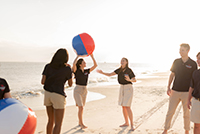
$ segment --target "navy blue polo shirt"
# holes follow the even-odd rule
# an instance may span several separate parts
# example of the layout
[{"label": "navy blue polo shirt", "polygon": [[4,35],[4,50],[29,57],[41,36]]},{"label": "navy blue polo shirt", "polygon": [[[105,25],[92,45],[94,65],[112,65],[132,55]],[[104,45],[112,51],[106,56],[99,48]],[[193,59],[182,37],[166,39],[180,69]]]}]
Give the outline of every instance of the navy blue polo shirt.
[{"label": "navy blue polo shirt", "polygon": [[134,76],[135,78],[135,75],[131,69],[129,68],[127,68],[124,70],[120,68],[119,68],[114,71],[117,75],[118,73],[118,80],[119,84],[125,85],[128,84],[132,84],[132,82],[128,81],[125,80],[125,75],[129,75],[129,76],[131,80]]},{"label": "navy blue polo shirt", "polygon": [[90,69],[85,69],[84,72],[80,69],[77,69],[75,73],[73,74],[75,74],[76,84],[79,85],[86,86],[88,81],[88,78],[90,73]]},{"label": "navy blue polo shirt", "polygon": [[199,70],[195,70],[192,76],[191,84],[190,87],[192,87],[194,89],[192,93],[192,96],[196,98],[200,98],[200,68]]},{"label": "navy blue polo shirt", "polygon": [[10,92],[9,86],[8,85],[5,79],[1,78],[0,79],[0,99],[3,99],[4,98],[4,94]]},{"label": "navy blue polo shirt", "polygon": [[174,60],[172,67],[171,66],[171,70],[174,74],[175,72],[175,76],[172,89],[179,92],[188,92],[189,90],[191,80],[193,72],[197,69],[197,65],[195,61],[189,58],[187,62],[184,63],[181,58]]},{"label": "navy blue polo shirt", "polygon": [[70,67],[69,66],[65,66],[58,69],[53,68],[50,64],[47,64],[44,69],[44,70],[42,74],[46,76],[46,80],[44,85],[44,89],[47,91],[57,93],[62,95],[66,97],[66,95],[64,91],[64,86],[67,80],[71,79],[72,77],[72,72]]}]

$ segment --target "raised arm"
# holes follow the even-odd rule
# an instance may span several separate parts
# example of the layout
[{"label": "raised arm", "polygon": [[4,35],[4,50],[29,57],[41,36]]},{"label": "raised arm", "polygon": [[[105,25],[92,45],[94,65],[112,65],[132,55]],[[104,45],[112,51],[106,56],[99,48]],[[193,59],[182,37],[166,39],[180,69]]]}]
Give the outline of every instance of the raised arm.
[{"label": "raised arm", "polygon": [[76,66],[77,60],[79,57],[79,56],[78,54],[73,63],[72,70],[74,72],[76,72],[77,68]]},{"label": "raised arm", "polygon": [[92,72],[97,66],[96,60],[94,58],[93,54],[90,55],[93,61],[93,65],[94,64],[90,69],[90,72]]},{"label": "raised arm", "polygon": [[97,70],[98,73],[108,76],[113,76],[117,74],[115,72],[107,73],[106,73],[101,70]]}]

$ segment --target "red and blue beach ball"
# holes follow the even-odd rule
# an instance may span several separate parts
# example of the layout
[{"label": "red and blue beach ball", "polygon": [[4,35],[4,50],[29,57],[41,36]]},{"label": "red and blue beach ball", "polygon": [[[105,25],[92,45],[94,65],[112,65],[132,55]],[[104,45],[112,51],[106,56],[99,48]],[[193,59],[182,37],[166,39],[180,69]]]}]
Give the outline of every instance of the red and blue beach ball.
[{"label": "red and blue beach ball", "polygon": [[95,44],[94,41],[90,35],[86,33],[81,33],[83,34],[80,34],[74,37],[72,41],[72,45],[78,55],[84,56],[85,55],[91,55],[93,52],[95,48]]},{"label": "red and blue beach ball", "polygon": [[8,99],[4,99],[0,100],[0,133],[3,134],[34,134],[36,126],[36,123],[37,121],[35,113],[29,108],[25,105],[19,101],[15,99],[11,98],[6,98]]}]

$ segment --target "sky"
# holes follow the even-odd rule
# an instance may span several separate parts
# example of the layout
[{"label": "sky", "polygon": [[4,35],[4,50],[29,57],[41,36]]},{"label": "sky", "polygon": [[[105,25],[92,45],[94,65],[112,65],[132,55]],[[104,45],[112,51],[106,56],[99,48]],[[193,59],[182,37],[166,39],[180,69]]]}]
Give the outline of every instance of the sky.
[{"label": "sky", "polygon": [[[179,57],[179,47],[181,43],[188,43],[191,47],[189,56],[195,60],[196,60],[196,55],[200,50],[200,18],[199,20],[200,13],[199,2],[191,0],[168,0],[166,1],[156,0],[86,0],[0,0],[0,61],[17,62],[49,62],[58,48],[65,48],[69,51],[70,61],[72,63],[76,55],[72,47],[72,40],[74,36],[84,32],[88,33],[93,39],[95,43],[95,48],[94,53],[95,59],[99,62],[120,62],[122,57],[127,57],[129,62],[136,63],[138,62],[143,63],[150,63],[171,65],[174,59]],[[90,56],[85,59],[91,61]]]}]

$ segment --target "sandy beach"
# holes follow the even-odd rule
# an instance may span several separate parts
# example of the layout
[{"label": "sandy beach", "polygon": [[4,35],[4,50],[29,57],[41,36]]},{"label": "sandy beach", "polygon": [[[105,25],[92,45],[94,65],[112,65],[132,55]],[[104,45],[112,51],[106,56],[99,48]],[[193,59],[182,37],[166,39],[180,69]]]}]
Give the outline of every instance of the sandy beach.
[{"label": "sandy beach", "polygon": [[[168,97],[166,93],[167,82],[168,80],[169,72],[165,72],[163,73],[156,73],[148,76],[148,78],[144,78],[136,79],[140,82],[134,84],[134,96],[132,106],[133,113],[134,117],[134,121],[135,131],[129,131],[131,127],[120,127],[118,126],[124,123],[121,106],[118,105],[119,85],[105,86],[92,87],[88,88],[89,91],[96,92],[106,96],[106,98],[86,103],[83,116],[84,122],[89,128],[82,130],[78,125],[77,110],[77,106],[67,106],[65,112],[61,133],[62,134],[128,134],[126,133],[135,134],[161,134],[163,130],[164,123],[166,114],[168,107]],[[172,127],[169,132],[169,134],[184,134],[183,123],[183,115],[181,103],[180,103],[174,116],[172,123]],[[37,117],[37,126],[35,134],[45,134],[46,132],[47,115],[45,110],[35,110]],[[191,129],[190,133],[192,134],[192,129],[193,123],[191,123]]]}]

